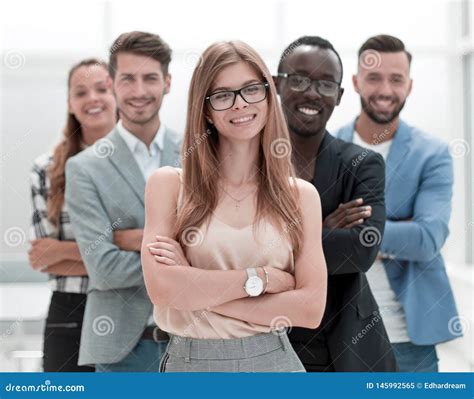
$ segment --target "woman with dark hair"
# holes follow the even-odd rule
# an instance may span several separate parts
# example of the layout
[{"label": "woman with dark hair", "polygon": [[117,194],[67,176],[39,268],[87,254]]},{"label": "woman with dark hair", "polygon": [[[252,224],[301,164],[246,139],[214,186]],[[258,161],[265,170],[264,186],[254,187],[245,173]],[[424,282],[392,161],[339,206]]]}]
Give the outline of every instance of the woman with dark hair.
[{"label": "woman with dark hair", "polygon": [[87,272],[75,241],[67,210],[64,203],[65,177],[65,165],[67,160],[106,135],[116,124],[116,105],[106,64],[98,59],[86,59],[73,66],[68,75],[68,115],[61,142],[57,145],[52,154],[44,154],[35,160],[30,179],[33,205],[32,230],[33,239],[29,255],[30,264],[36,270],[48,273],[51,287],[53,291],[44,332],[44,345],[43,368],[45,372],[69,371],[73,372],[94,371],[94,367],[78,366],[77,362],[88,281]]},{"label": "woman with dark hair", "polygon": [[191,80],[183,152],[182,170],[164,166],[155,172],[147,182],[145,198],[145,228],[141,254],[146,286],[154,308],[155,322],[171,336],[160,370],[167,372],[191,371],[210,372],[305,372],[304,368],[288,340],[286,329],[295,326],[314,328],[319,325],[325,309],[327,277],[321,237],[321,212],[318,192],[312,185],[295,177],[292,165],[289,135],[269,70],[254,49],[240,41],[214,43],[204,52]]}]

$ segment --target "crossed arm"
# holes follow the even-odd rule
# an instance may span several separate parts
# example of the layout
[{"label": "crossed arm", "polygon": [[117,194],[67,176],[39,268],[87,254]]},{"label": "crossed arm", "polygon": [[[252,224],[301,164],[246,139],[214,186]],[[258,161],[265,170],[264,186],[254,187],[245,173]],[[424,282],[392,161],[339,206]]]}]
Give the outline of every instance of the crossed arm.
[{"label": "crossed arm", "polygon": [[448,224],[451,212],[451,205],[453,181],[453,166],[451,157],[447,146],[426,161],[421,178],[421,182],[414,201],[413,215],[411,220],[387,220],[385,227],[385,234],[380,248],[386,257],[391,257],[402,260],[421,262],[429,262],[438,255],[448,236],[449,232]]},{"label": "crossed arm", "polygon": [[[181,310],[197,310],[206,309],[238,319],[264,325],[270,325],[275,318],[285,316],[292,325],[313,328],[318,327],[324,312],[327,282],[326,269],[321,242],[321,214],[319,196],[313,186],[304,182],[300,183],[300,191],[304,236],[301,253],[295,263],[295,289],[289,289],[288,274],[276,268],[268,267],[270,284],[273,284],[271,292],[257,298],[248,298],[243,288],[247,277],[245,270],[205,270],[179,264],[166,263],[165,258],[182,259],[178,248],[169,246],[162,250],[160,258],[156,259],[146,244],[156,242],[156,235],[172,238],[174,224],[176,220],[176,205],[180,182],[176,171],[171,168],[161,168],[150,177],[147,184],[145,196],[145,228],[141,254],[145,283],[152,302],[160,308],[169,307]],[[166,190],[159,189],[166,186]]]},{"label": "crossed arm", "polygon": [[[74,241],[59,240],[53,237],[58,237],[58,227],[52,224],[48,217],[48,208],[47,204],[48,198],[46,168],[39,165],[35,165],[32,170],[30,176],[31,193],[33,213],[32,216],[32,226],[33,238],[31,241],[31,247],[28,252],[29,262],[32,268],[35,270],[59,276],[86,276],[88,273],[81,256],[78,244]],[[114,243],[121,249],[125,251],[139,251],[142,239],[142,229],[114,230]]]}]

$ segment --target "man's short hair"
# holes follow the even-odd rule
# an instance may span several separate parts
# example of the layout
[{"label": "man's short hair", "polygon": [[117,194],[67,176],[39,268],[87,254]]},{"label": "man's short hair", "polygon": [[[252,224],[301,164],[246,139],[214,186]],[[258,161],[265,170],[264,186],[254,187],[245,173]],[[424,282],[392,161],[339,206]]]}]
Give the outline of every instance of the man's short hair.
[{"label": "man's short hair", "polygon": [[360,60],[363,53],[369,50],[378,52],[382,53],[405,52],[408,59],[410,65],[411,63],[412,57],[411,53],[407,51],[403,42],[403,41],[393,36],[384,34],[379,34],[381,35],[373,36],[366,40],[360,48],[358,54]]},{"label": "man's short hair", "polygon": [[117,56],[121,53],[126,53],[150,57],[151,58],[161,63],[162,69],[164,75],[168,75],[168,67],[171,60],[171,50],[167,43],[158,35],[151,33],[136,31],[121,34],[114,42],[110,49],[109,66],[109,73],[112,78],[114,78],[117,67]]},{"label": "man's short hair", "polygon": [[282,66],[285,59],[288,56],[297,48],[303,45],[307,45],[324,49],[327,49],[334,52],[336,55],[340,64],[341,70],[341,77],[340,81],[342,82],[343,72],[343,66],[341,58],[339,54],[335,49],[331,43],[327,40],[318,36],[303,36],[290,43],[287,47],[283,52],[278,65],[278,72],[282,72]]}]

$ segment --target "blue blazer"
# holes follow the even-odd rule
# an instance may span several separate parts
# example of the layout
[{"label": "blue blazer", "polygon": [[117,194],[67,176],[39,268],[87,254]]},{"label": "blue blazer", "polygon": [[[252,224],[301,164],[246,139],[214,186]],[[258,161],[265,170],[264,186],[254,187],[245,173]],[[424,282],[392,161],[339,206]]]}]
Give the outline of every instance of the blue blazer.
[{"label": "blue blazer", "polygon": [[[453,175],[452,159],[446,144],[404,122],[400,121],[386,160],[385,202],[387,218],[380,251],[384,256],[384,264],[391,286],[403,307],[406,315],[408,334],[413,343],[419,345],[430,345],[454,339],[462,335],[457,328],[458,315],[453,295],[440,251],[449,233],[448,226],[451,210]],[[354,120],[337,131],[336,136],[352,143],[355,124]]]}]

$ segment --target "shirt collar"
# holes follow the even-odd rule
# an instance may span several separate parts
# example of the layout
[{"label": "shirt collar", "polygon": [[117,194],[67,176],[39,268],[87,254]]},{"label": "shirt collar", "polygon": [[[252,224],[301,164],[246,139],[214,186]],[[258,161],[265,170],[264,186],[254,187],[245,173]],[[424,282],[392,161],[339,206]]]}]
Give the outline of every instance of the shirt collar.
[{"label": "shirt collar", "polygon": [[[124,127],[122,122],[120,119],[117,124],[117,128],[119,133],[132,153],[134,153],[136,147],[141,143],[145,144],[138,138]],[[160,122],[160,126],[150,146],[150,150],[152,154],[156,151],[160,151],[163,150],[164,142],[164,137],[166,128],[164,124]]]}]

